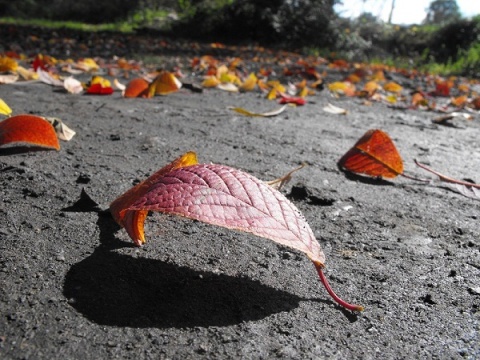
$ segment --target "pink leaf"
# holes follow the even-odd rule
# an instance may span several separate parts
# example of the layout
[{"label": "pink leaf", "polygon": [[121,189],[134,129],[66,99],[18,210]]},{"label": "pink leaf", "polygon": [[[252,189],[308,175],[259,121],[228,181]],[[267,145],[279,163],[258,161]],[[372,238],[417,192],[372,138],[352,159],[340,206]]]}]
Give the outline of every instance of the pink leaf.
[{"label": "pink leaf", "polygon": [[361,311],[363,307],[346,303],[333,293],[322,271],[326,259],[310,227],[301,213],[284,195],[266,183],[244,172],[230,167],[213,164],[197,164],[195,153],[187,153],[162,169],[115,200],[110,206],[111,212],[119,224],[124,227],[137,245],[144,243],[143,226],[148,211],[157,211],[182,216],[215,225],[251,233],[274,241],[280,244],[303,252],[313,261],[322,282],[335,301],[350,310]]},{"label": "pink leaf", "polygon": [[216,225],[252,233],[306,253],[313,261],[317,261],[323,264],[326,259],[320,247],[304,217],[294,205],[280,193],[265,183],[248,174],[235,169],[220,165],[208,164],[199,164],[191,166],[179,168],[160,178],[147,193],[130,206],[128,210],[151,210],[174,214]]}]

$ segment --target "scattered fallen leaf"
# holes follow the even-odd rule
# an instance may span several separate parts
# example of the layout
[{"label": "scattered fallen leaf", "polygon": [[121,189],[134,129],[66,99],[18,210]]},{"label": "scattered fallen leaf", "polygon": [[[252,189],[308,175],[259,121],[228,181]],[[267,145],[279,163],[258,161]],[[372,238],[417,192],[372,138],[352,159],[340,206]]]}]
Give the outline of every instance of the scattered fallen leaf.
[{"label": "scattered fallen leaf", "polygon": [[10,84],[15,82],[18,80],[19,76],[18,74],[1,74],[0,77],[0,84]]},{"label": "scattered fallen leaf", "polygon": [[299,97],[295,97],[283,95],[282,96],[279,102],[281,104],[292,104],[296,105],[301,106],[306,104],[306,100],[303,98]]},{"label": "scattered fallen leaf", "polygon": [[82,60],[79,60],[76,64],[77,68],[81,69],[82,71],[89,72],[94,72],[98,70],[99,68],[99,66],[94,59],[90,58],[86,58]]},{"label": "scattered fallen leaf", "polygon": [[454,190],[467,197],[475,199],[480,201],[480,184],[455,179],[442,174],[435,170],[415,160],[416,165],[425,170],[439,177],[440,180],[449,184],[449,188]]},{"label": "scattered fallen leaf", "polygon": [[328,89],[333,93],[339,95],[354,96],[356,88],[355,85],[347,81],[341,81],[343,82],[338,81],[340,82],[336,82],[330,83],[328,85]]},{"label": "scattered fallen leaf", "polygon": [[343,168],[351,172],[364,174],[375,177],[389,178],[393,178],[403,173],[403,162],[393,142],[386,132],[376,129],[367,131],[347,153],[339,160],[338,165]]},{"label": "scattered fallen leaf", "polygon": [[116,78],[115,78],[113,82],[114,86],[119,90],[122,91],[122,95],[123,95],[125,91],[127,86],[122,83]]},{"label": "scattered fallen leaf", "polygon": [[42,67],[38,67],[36,70],[37,76],[38,74],[38,79],[43,82],[50,85],[63,87],[64,86],[64,82],[59,79],[58,75],[55,75],[49,72],[42,69]]},{"label": "scattered fallen leaf", "polygon": [[261,113],[252,112],[240,107],[230,107],[229,109],[236,112],[246,116],[255,117],[271,117],[276,116],[280,114],[285,111],[286,107],[286,104],[278,109],[269,112]]},{"label": "scattered fallen leaf", "polygon": [[329,113],[343,115],[349,114],[347,110],[333,105],[329,103],[328,105],[323,108],[323,110]]},{"label": "scattered fallen leaf", "polygon": [[262,181],[242,171],[225,166],[213,164],[197,164],[195,153],[186,153],[115,200],[110,206],[113,217],[125,229],[136,244],[141,246],[145,241],[143,227],[148,211],[156,211],[190,218],[210,224],[251,233],[305,253],[314,264],[320,278],[325,287],[334,300],[342,306],[353,311],[362,311],[364,307],[347,303],[339,298],[330,287],[323,273],[325,258],[324,254],[310,227],[301,213],[285,196]]},{"label": "scattered fallen leaf", "polygon": [[66,141],[70,141],[76,133],[76,132],[71,129],[66,125],[64,124],[62,120],[57,118],[51,117],[46,117],[45,119],[49,122],[51,123],[54,128],[59,139]]},{"label": "scattered fallen leaf", "polygon": [[467,120],[473,120],[473,116],[471,114],[467,113],[456,112],[452,112],[452,113],[440,116],[432,120],[432,122],[439,124],[445,125],[449,124],[448,121],[453,119],[455,118],[462,117],[466,119]]},{"label": "scattered fallen leaf", "polygon": [[124,92],[123,96],[127,98],[145,97],[149,97],[149,84],[145,79],[141,78],[133,78],[127,85]]},{"label": "scattered fallen leaf", "polygon": [[466,95],[462,95],[454,98],[451,98],[450,103],[454,106],[460,108],[464,107],[467,104],[468,100],[468,96]]},{"label": "scattered fallen leaf", "polygon": [[16,60],[8,56],[0,56],[0,72],[14,72],[17,70],[18,64]]},{"label": "scattered fallen leaf", "polygon": [[21,66],[18,66],[17,71],[17,72],[23,79],[27,81],[32,80],[38,80],[38,74],[34,71],[27,69]]},{"label": "scattered fallen leaf", "polygon": [[86,92],[87,94],[98,95],[110,95],[113,93],[113,89],[109,80],[104,78],[100,76],[93,76],[90,82],[87,86],[87,90]]},{"label": "scattered fallen leaf", "polygon": [[206,88],[208,88],[217,87],[220,83],[220,82],[216,76],[210,75],[212,76],[207,76],[202,83],[202,86]]},{"label": "scattered fallen leaf", "polygon": [[383,87],[385,91],[397,94],[401,92],[403,90],[402,86],[394,82],[387,82]]},{"label": "scattered fallen leaf", "polygon": [[70,77],[65,78],[64,82],[63,83],[64,88],[70,93],[73,94],[77,94],[81,93],[84,89],[82,83],[78,80],[70,76]]},{"label": "scattered fallen leaf", "polygon": [[12,113],[12,109],[7,105],[3,99],[0,99],[0,114],[8,116]]},{"label": "scattered fallen leaf", "polygon": [[422,106],[426,107],[430,104],[428,104],[428,100],[425,97],[421,92],[416,92],[412,95],[411,102],[413,107],[417,107]]},{"label": "scattered fallen leaf", "polygon": [[243,91],[253,91],[255,88],[258,81],[258,80],[257,76],[253,73],[251,73],[243,83],[240,87],[240,90]]},{"label": "scattered fallen leaf", "polygon": [[59,150],[60,147],[56,133],[52,125],[42,117],[27,114],[23,115],[16,115],[0,122],[0,147],[11,146],[24,146],[26,145],[43,147],[45,148]]},{"label": "scattered fallen leaf", "polygon": [[239,90],[239,89],[235,84],[231,83],[221,83],[216,87],[219,89],[230,92],[238,92]]},{"label": "scattered fallen leaf", "polygon": [[179,81],[173,73],[166,71],[162,71],[153,81],[149,86],[149,97],[153,97],[155,95],[166,95],[179,90],[182,86],[181,82]]}]

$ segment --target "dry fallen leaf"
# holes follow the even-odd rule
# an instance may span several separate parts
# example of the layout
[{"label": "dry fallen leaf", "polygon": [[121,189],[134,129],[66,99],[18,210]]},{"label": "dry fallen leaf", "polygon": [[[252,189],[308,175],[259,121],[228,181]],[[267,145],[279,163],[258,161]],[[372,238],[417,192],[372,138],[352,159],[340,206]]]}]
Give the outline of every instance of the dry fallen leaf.
[{"label": "dry fallen leaf", "polygon": [[365,133],[349,151],[339,160],[338,165],[343,168],[351,172],[364,174],[375,177],[392,178],[403,173],[403,162],[393,142],[388,135],[388,134],[380,130],[370,130]]},{"label": "dry fallen leaf", "polygon": [[49,72],[44,70],[40,67],[38,67],[36,71],[39,80],[49,85],[57,86],[62,87],[64,86],[64,82],[62,80],[61,81],[57,75],[49,73]]},{"label": "dry fallen leaf", "polygon": [[50,123],[43,118],[38,116],[30,115],[24,114],[26,115],[16,115],[0,122],[0,147],[13,146],[35,146],[58,150],[60,149],[60,147],[57,136],[53,127]]},{"label": "dry fallen leaf", "polygon": [[18,74],[1,74],[0,77],[0,84],[10,84],[15,82],[18,80],[19,76]]},{"label": "dry fallen leaf", "polygon": [[269,112],[261,113],[252,112],[242,108],[238,107],[230,107],[229,109],[236,112],[246,116],[255,117],[271,117],[276,116],[280,114],[285,111],[286,107],[286,104],[278,109]]},{"label": "dry fallen leaf", "polygon": [[323,110],[329,113],[343,115],[349,114],[347,110],[333,105],[329,103],[328,105],[323,108]]},{"label": "dry fallen leaf", "polygon": [[456,118],[463,118],[467,120],[473,120],[473,116],[471,114],[467,113],[456,112],[452,112],[452,113],[440,116],[433,119],[432,122],[439,124],[445,125],[449,124],[448,121],[453,119]]},{"label": "dry fallen leaf", "polygon": [[439,177],[439,179],[447,184],[449,188],[467,197],[475,199],[480,201],[480,184],[455,179],[442,174],[435,170],[425,165],[420,163],[416,159],[415,161],[416,165],[425,170]]},{"label": "dry fallen leaf", "polygon": [[8,116],[12,113],[12,109],[7,105],[3,99],[0,99],[0,114]]},{"label": "dry fallen leaf", "polygon": [[63,122],[63,121],[57,118],[51,117],[46,117],[45,119],[49,122],[51,123],[55,130],[59,139],[66,141],[70,141],[76,133],[76,132],[71,129],[66,125]]},{"label": "dry fallen leaf", "polygon": [[18,64],[16,60],[7,56],[4,56],[0,55],[0,72],[14,72],[17,70],[18,66]]},{"label": "dry fallen leaf", "polygon": [[63,83],[64,88],[70,93],[73,94],[77,94],[82,93],[84,89],[82,83],[78,80],[72,77],[66,77]]},{"label": "dry fallen leaf", "polygon": [[155,95],[166,95],[179,90],[182,86],[181,82],[179,81],[173,73],[166,71],[162,71],[152,82],[149,86],[149,97],[153,97]]},{"label": "dry fallen leaf", "polygon": [[213,164],[197,164],[195,153],[190,152],[177,159],[125,193],[114,201],[110,206],[113,217],[127,232],[136,244],[141,246],[145,241],[143,227],[148,211],[155,211],[182,216],[210,224],[251,233],[305,253],[314,264],[320,278],[330,295],[342,306],[353,311],[361,311],[364,307],[347,303],[339,298],[331,289],[323,273],[325,258],[324,254],[310,227],[301,213],[285,196],[262,181],[242,171],[225,166]]},{"label": "dry fallen leaf", "polygon": [[133,78],[127,85],[123,94],[124,97],[128,98],[145,97],[149,97],[149,82],[142,78]]},{"label": "dry fallen leaf", "polygon": [[403,90],[402,86],[394,82],[387,82],[383,87],[385,91],[397,94],[401,92]]}]

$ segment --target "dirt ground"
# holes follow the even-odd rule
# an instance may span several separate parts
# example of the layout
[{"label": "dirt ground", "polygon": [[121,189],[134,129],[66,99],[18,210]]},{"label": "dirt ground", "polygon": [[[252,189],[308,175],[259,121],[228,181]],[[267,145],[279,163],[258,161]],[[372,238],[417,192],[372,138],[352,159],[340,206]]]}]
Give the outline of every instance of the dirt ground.
[{"label": "dirt ground", "polygon": [[[391,135],[404,160],[407,173],[429,177],[413,163],[414,158],[456,178],[480,182],[480,115],[453,128],[431,123],[436,114],[419,110],[396,110],[378,102],[366,107],[358,98],[335,99],[325,90],[309,98],[306,106],[291,108],[274,118],[248,118],[226,109],[231,105],[266,112],[279,106],[257,93],[233,94],[215,89],[197,93],[184,89],[171,95],[149,99],[123,99],[118,91],[111,96],[69,95],[44,83],[0,85],[0,97],[18,112],[58,117],[78,133],[70,142],[61,142],[61,151],[0,151],[0,359],[237,359],[320,359],[471,359],[480,358],[480,202],[441,187],[400,178],[384,181],[347,175],[337,168],[337,160],[369,129],[380,128]],[[363,313],[351,313],[334,304],[322,286],[310,261],[302,254],[255,236],[155,212],[146,220],[146,246],[135,248],[125,231],[117,226],[107,210],[111,200],[189,149],[197,152],[200,162],[230,165],[265,180],[277,178],[305,161],[309,166],[296,173],[283,191],[305,215],[326,255],[326,274],[337,293],[346,300],[366,306]],[[347,116],[331,115],[321,110],[328,102],[349,110]],[[85,201],[82,190],[99,205]],[[174,56],[187,58],[191,54],[180,53]]]}]

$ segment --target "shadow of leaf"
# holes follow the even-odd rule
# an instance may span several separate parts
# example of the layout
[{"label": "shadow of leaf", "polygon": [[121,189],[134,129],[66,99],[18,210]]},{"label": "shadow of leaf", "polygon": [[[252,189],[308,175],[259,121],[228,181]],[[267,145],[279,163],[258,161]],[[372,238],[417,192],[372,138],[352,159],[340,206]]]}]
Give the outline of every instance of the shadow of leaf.
[{"label": "shadow of leaf", "polygon": [[374,177],[365,176],[353,173],[343,169],[344,168],[339,168],[345,175],[346,179],[353,181],[357,181],[366,184],[380,186],[393,186],[396,185],[392,182],[379,177],[376,178]]},{"label": "shadow of leaf", "polygon": [[67,274],[64,284],[64,294],[72,306],[90,320],[98,324],[116,326],[170,328],[168,327],[225,326],[251,320],[259,320],[272,314],[297,308],[301,298],[286,292],[272,288],[250,279],[199,271],[167,262],[151,259],[137,258],[116,253],[113,249],[130,245],[121,242],[113,236],[118,227],[109,214],[100,212],[98,222],[101,244],[92,255],[72,266]]}]

